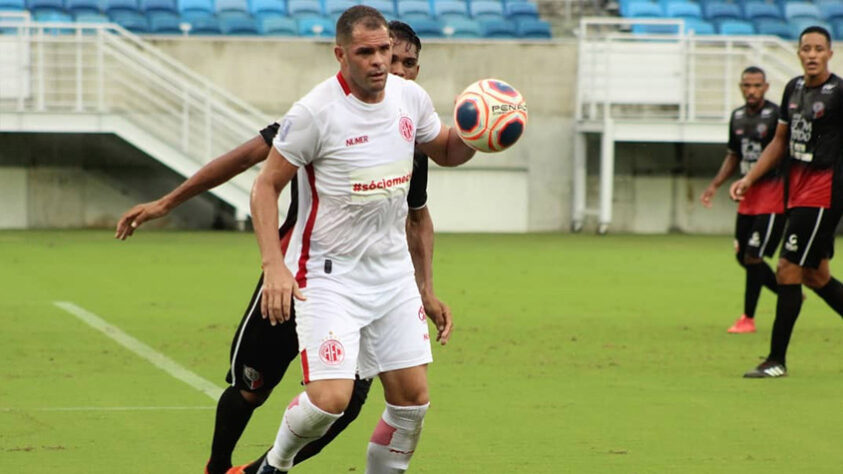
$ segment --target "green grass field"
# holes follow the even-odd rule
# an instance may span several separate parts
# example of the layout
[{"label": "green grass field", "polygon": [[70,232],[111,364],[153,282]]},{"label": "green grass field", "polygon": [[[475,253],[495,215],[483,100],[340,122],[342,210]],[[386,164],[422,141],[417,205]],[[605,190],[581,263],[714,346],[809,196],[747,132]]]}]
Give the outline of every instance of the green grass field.
[{"label": "green grass field", "polygon": [[[841,473],[843,457],[843,321],[811,293],[805,303],[789,353],[790,377],[776,380],[745,380],[739,376],[766,355],[776,299],[762,292],[756,335],[727,335],[725,330],[741,312],[743,274],[734,261],[730,237],[545,235],[437,235],[435,271],[437,294],[454,308],[456,331],[448,347],[434,347],[435,362],[430,370],[432,405],[411,473]],[[206,462],[216,400],[166,373],[52,303],[67,300],[95,314],[216,385],[223,387],[230,341],[259,274],[257,248],[252,234],[140,232],[128,242],[115,242],[108,231],[0,233],[0,473],[200,473]],[[366,443],[383,407],[377,384],[359,420],[320,456],[295,469],[295,473],[364,473]],[[299,389],[300,368],[295,363],[269,403],[257,411],[234,456],[244,462],[261,453],[272,441],[285,404]],[[839,258],[831,267],[843,275]]]}]

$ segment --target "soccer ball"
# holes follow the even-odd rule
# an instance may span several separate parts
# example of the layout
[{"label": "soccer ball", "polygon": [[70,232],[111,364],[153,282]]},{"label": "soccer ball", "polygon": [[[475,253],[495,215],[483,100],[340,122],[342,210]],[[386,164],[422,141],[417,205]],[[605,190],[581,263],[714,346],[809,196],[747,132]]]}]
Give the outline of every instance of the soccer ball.
[{"label": "soccer ball", "polygon": [[513,145],[522,135],[527,123],[528,113],[526,104],[522,96],[515,88],[503,81],[496,79],[483,79],[470,85],[458,96],[454,111],[454,123],[461,139],[470,147],[483,152],[499,152]]}]

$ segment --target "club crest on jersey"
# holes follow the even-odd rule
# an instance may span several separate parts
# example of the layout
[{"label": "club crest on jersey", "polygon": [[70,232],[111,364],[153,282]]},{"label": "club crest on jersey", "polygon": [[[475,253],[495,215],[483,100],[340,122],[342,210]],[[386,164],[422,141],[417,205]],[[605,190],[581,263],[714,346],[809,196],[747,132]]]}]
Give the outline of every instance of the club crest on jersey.
[{"label": "club crest on jersey", "polygon": [[798,251],[798,239],[796,234],[791,234],[790,237],[789,235],[785,244],[785,249],[789,251],[794,252]]},{"label": "club crest on jersey", "polygon": [[814,115],[814,119],[816,119],[820,118],[824,115],[825,107],[823,103],[821,102],[815,102],[812,106],[812,110]]},{"label": "club crest on jersey", "polygon": [[246,384],[251,390],[255,390],[263,386],[264,382],[261,374],[258,370],[244,365],[243,370],[243,379]]},{"label": "club crest on jersey", "polygon": [[415,137],[413,120],[406,116],[402,116],[399,121],[398,127],[401,135],[404,139],[409,142],[413,142]]},{"label": "club crest on jersey", "polygon": [[768,126],[766,124],[760,123],[762,124],[758,124],[756,130],[760,137],[763,138],[766,136],[768,130]]},{"label": "club crest on jersey", "polygon": [[343,362],[345,354],[344,346],[340,341],[331,337],[323,342],[320,346],[319,351],[320,360],[327,365],[338,365]]},{"label": "club crest on jersey", "polygon": [[757,232],[753,232],[748,242],[748,246],[753,247],[760,247],[761,241],[759,232],[755,231]]}]

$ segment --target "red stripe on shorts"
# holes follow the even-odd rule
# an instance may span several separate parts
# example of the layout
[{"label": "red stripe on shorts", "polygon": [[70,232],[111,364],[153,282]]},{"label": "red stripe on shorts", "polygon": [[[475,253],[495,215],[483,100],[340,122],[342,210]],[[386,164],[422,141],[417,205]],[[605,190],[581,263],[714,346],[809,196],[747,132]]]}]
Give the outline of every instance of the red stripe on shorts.
[{"label": "red stripe on shorts", "polygon": [[308,181],[311,191],[311,199],[312,199],[310,212],[303,232],[302,240],[301,253],[299,261],[299,266],[296,278],[299,288],[305,288],[307,281],[307,263],[309,259],[310,243],[318,208],[319,200],[316,188],[315,175],[312,163],[306,166]]},{"label": "red stripe on shorts", "polygon": [[310,383],[309,368],[307,356],[306,349],[302,350],[300,356],[303,374],[303,380],[305,384]]}]

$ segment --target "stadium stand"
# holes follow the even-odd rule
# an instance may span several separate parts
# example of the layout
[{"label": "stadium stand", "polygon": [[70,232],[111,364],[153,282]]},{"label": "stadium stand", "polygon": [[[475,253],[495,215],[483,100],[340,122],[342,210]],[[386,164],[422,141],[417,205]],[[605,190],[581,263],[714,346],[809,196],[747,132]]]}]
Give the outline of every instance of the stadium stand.
[{"label": "stadium stand", "polygon": [[181,34],[181,21],[179,17],[176,13],[169,11],[157,10],[149,12],[146,14],[149,26],[149,32],[157,34]]},{"label": "stadium stand", "polygon": [[298,19],[298,36],[321,37],[331,37],[335,35],[335,23],[329,19],[322,17],[312,16],[309,16]]},{"label": "stadium stand", "polygon": [[483,36],[478,22],[469,18],[451,17],[444,22],[443,30],[446,37],[455,38],[480,38]]},{"label": "stadium stand", "polygon": [[411,18],[408,22],[420,37],[427,38],[440,38],[444,37],[443,26],[439,21],[429,18]]},{"label": "stadium stand", "polygon": [[504,18],[503,4],[499,2],[486,0],[474,0],[469,4],[469,9],[471,17],[477,20],[503,20]]},{"label": "stadium stand", "polygon": [[483,38],[503,38],[501,39],[511,38],[516,36],[516,27],[510,22],[501,18],[497,19],[479,20],[480,25]]},{"label": "stadium stand", "polygon": [[66,7],[66,11],[78,18],[78,15],[83,14],[101,14],[100,2],[97,0],[67,0],[65,4]]},{"label": "stadium stand", "polygon": [[296,36],[298,33],[298,27],[296,21],[288,17],[279,16],[273,17],[263,17],[258,19],[258,30],[260,34],[268,36]]},{"label": "stadium stand", "polygon": [[425,0],[398,0],[397,3],[398,18],[411,24],[413,20],[420,19],[432,19],[433,17],[431,7],[429,2]]}]

